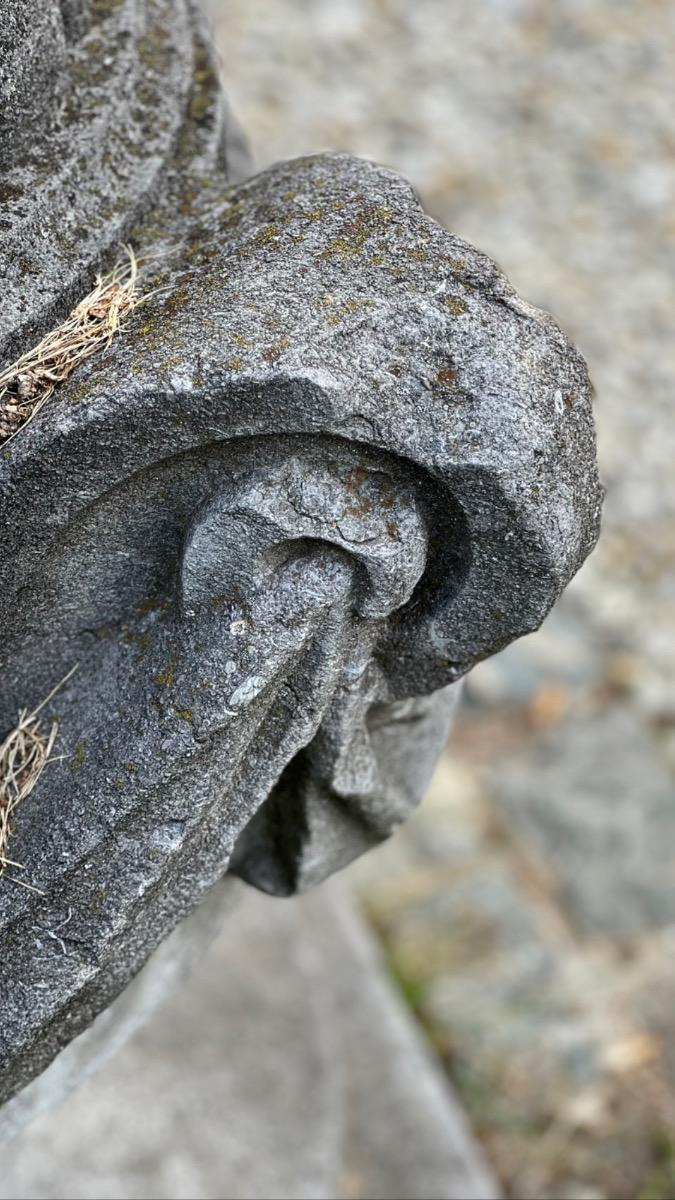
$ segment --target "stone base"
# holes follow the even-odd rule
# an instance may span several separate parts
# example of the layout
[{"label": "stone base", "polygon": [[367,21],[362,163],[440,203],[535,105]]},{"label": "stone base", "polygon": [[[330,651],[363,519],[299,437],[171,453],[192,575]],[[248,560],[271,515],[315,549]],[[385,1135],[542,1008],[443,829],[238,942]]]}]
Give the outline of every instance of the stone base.
[{"label": "stone base", "polygon": [[495,1198],[499,1191],[468,1131],[456,1101],[382,973],[373,944],[341,888],[334,882],[317,891],[289,901],[272,900],[232,882],[238,903],[214,945],[191,976],[103,1070],[55,1110],[41,1115],[13,1141],[3,1159],[0,1198],[57,1197],[139,1200],[150,1198],[357,1198]]}]

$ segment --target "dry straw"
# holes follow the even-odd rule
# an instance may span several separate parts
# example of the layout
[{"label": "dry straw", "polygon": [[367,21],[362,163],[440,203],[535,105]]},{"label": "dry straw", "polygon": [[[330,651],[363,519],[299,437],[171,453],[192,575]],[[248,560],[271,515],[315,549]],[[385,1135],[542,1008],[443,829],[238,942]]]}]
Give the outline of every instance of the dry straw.
[{"label": "dry straw", "polygon": [[126,247],[126,257],[118,261],[107,275],[97,277],[96,286],[72,311],[66,321],[46,335],[36,346],[0,372],[0,444],[9,440],[40,410],[59,384],[64,381],[78,364],[95,353],[108,347],[117,333],[124,318],[149,296],[140,294],[138,287],[138,262],[131,247]]},{"label": "dry straw", "polygon": [[[24,709],[20,712],[17,724],[0,746],[0,878],[8,867],[21,871],[24,867],[7,856],[8,843],[12,832],[13,818],[18,805],[32,792],[50,758],[58,732],[58,724],[54,720],[46,732],[41,726],[39,714],[73,672],[72,670],[32,713]],[[33,891],[40,891],[32,885],[13,875],[6,877]]]}]

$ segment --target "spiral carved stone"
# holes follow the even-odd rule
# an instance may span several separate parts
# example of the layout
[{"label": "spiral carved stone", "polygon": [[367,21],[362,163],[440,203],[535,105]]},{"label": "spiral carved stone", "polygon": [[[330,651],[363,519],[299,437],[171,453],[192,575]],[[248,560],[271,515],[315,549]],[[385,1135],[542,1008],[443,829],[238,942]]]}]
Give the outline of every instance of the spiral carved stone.
[{"label": "spiral carved stone", "polygon": [[[146,135],[155,158],[130,155],[118,190],[96,158],[86,168],[66,152],[62,171],[85,172],[86,186],[120,193],[120,221],[104,217],[69,248],[58,226],[66,176],[55,181],[54,221],[34,270],[44,285],[27,295],[31,335],[18,299],[3,311],[7,347],[25,347],[67,309],[87,267],[123,230],[152,261],[156,292],[103,357],[84,364],[0,456],[0,625],[3,631],[0,728],[11,728],[18,708],[36,703],[77,663],[77,671],[49,705],[46,716],[59,718],[62,761],[50,766],[17,821],[12,853],[44,896],[0,883],[1,1100],[27,1082],[122,989],[155,947],[228,867],[265,890],[285,894],[316,882],[395,829],[418,800],[445,737],[459,679],[478,661],[537,626],[596,540],[599,510],[589,383],[584,363],[552,320],[518,298],[493,262],[426,216],[409,185],[390,171],[339,154],[286,162],[235,187],[226,179],[227,134],[217,96],[200,108],[185,65],[167,111]],[[91,37],[113,38],[108,23],[129,20],[130,88],[170,69],[147,51],[133,20],[154,21],[162,4],[102,6],[64,6],[65,89]],[[176,5],[167,40],[175,69],[204,51],[189,8]],[[44,118],[45,163],[64,132]],[[103,124],[100,137],[110,150],[116,135]],[[10,150],[19,154],[20,120]],[[34,931],[60,930],[58,941]]]}]

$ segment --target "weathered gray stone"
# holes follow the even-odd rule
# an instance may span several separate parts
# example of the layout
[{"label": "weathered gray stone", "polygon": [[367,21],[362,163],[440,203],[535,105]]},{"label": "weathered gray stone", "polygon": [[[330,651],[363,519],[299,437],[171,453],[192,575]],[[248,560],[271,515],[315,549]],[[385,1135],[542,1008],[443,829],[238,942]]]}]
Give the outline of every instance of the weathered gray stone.
[{"label": "weathered gray stone", "polygon": [[151,1017],[166,998],[178,989],[194,963],[204,955],[222,928],[239,896],[238,883],[233,876],[226,876],[210,891],[206,900],[172,931],[153,954],[149,961],[105,1011],[99,1014],[89,1027],[62,1050],[45,1070],[0,1109],[0,1143],[12,1140],[39,1117],[51,1110],[104,1066]]},{"label": "weathered gray stone", "polygon": [[[147,285],[159,288],[102,358],[85,363],[0,457],[0,625],[3,630],[0,729],[11,728],[18,708],[38,702],[77,663],[77,671],[45,710],[60,721],[62,762],[50,767],[20,814],[12,850],[44,897],[0,882],[2,1100],[28,1081],[120,991],[168,931],[194,906],[228,866],[265,890],[286,893],[312,884],[394,829],[418,799],[446,731],[459,680],[474,663],[538,624],[596,539],[599,507],[588,379],[584,363],[551,319],[519,300],[493,262],[425,216],[409,185],[389,171],[345,156],[317,156],[280,165],[234,188],[225,178],[229,129],[191,8],[133,1],[115,5],[94,2],[90,10],[72,3],[63,43],[84,27],[83,39],[64,49],[63,88],[78,108],[69,131],[67,106],[44,117],[29,162],[18,161],[10,138],[10,186],[29,190],[29,201],[9,192],[8,287],[2,318],[6,351],[25,348],[67,310],[91,268],[123,234],[148,261]],[[103,76],[83,67],[84,55],[110,54],[141,106],[122,93],[114,119],[103,101]],[[73,231],[67,226],[65,170],[77,193]],[[99,209],[96,192],[107,198],[92,228],[82,222],[79,204]],[[41,245],[28,276],[17,255]],[[164,104],[153,107],[148,90],[162,81]],[[137,127],[147,107],[150,129]]]},{"label": "weathered gray stone", "polygon": [[210,41],[197,7],[188,0],[3,0],[0,24],[0,161],[2,165],[0,266],[3,282],[3,310],[0,325],[0,357],[10,359],[30,345],[91,288],[92,272],[129,237],[136,221],[160,202],[181,209],[195,177],[217,172],[232,176],[230,156],[238,170],[242,168],[240,140],[220,94]]}]

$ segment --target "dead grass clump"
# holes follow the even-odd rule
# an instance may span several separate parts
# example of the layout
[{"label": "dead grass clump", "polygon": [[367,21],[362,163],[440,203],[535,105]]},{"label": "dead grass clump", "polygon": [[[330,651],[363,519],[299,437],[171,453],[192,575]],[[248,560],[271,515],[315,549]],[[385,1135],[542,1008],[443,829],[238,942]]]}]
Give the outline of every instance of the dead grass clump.
[{"label": "dead grass clump", "polygon": [[[22,710],[19,714],[18,723],[0,746],[0,879],[8,867],[23,871],[23,866],[7,857],[7,850],[12,830],[13,815],[18,806],[33,790],[50,758],[58,732],[58,724],[54,720],[47,731],[43,730],[39,718],[40,712],[73,673],[74,667],[33,712]],[[7,877],[34,891],[40,890],[14,876]]]},{"label": "dead grass clump", "polygon": [[32,418],[79,363],[110,344],[125,317],[147,298],[138,290],[138,262],[131,247],[126,247],[126,258],[117,262],[108,274],[97,277],[96,286],[72,311],[64,322],[45,336],[36,346],[0,372],[0,445],[11,438]]}]

